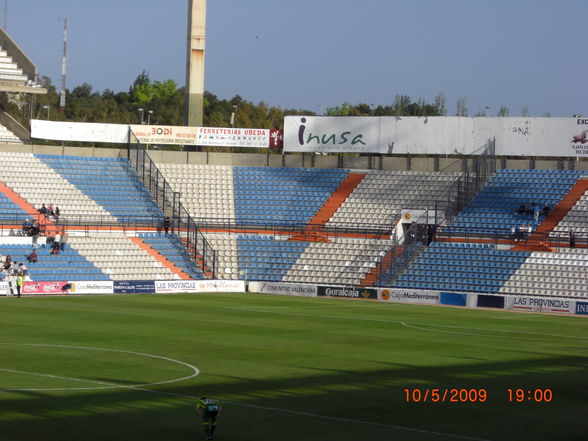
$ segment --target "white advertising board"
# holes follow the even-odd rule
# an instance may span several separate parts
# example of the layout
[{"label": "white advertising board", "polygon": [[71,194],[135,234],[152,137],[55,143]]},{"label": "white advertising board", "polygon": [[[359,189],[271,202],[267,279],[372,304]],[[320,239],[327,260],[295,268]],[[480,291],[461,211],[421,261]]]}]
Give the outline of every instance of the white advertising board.
[{"label": "white advertising board", "polygon": [[9,294],[8,289],[8,283],[4,281],[0,281],[0,296],[6,296]]},{"label": "white advertising board", "polygon": [[31,138],[67,141],[94,142],[119,143],[127,143],[129,138],[129,125],[120,124],[87,123],[73,122],[62,122],[39,120],[32,119],[31,122]]},{"label": "white advertising board", "polygon": [[[178,126],[138,125],[66,122],[60,122],[40,120],[31,120],[31,138],[70,141],[117,143],[127,144],[130,131],[138,141],[144,144],[216,146],[230,147],[269,148],[270,144],[271,131],[267,129],[243,128],[190,127]],[[276,134],[274,133],[274,142]]]},{"label": "white advertising board", "polygon": [[197,284],[198,292],[222,292],[241,293],[245,292],[245,282],[241,280],[199,280]]},{"label": "white advertising board", "polygon": [[344,152],[369,153],[387,153],[388,148],[380,142],[380,117],[342,117],[286,116],[284,120],[284,150],[294,152],[321,152],[325,153]]},{"label": "white advertising board", "polygon": [[67,293],[76,294],[113,294],[113,289],[114,281],[68,281],[71,286]]},{"label": "white advertising board", "polygon": [[214,292],[245,292],[245,285],[244,281],[232,280],[175,280],[171,281],[155,281],[155,293],[191,293]]},{"label": "white advertising board", "polygon": [[467,154],[479,154],[491,142],[495,141],[496,155],[505,156],[580,157],[588,157],[588,118],[459,117],[333,117],[287,116],[284,123],[284,150],[295,152],[342,152],[446,155]]},{"label": "white advertising board", "polygon": [[568,299],[562,299],[540,298],[524,296],[510,296],[505,299],[505,309],[534,312],[563,313],[571,314],[575,313],[575,302]]},{"label": "white advertising board", "polygon": [[290,296],[309,297],[317,297],[317,285],[308,285],[292,284],[273,282],[250,282],[248,285],[249,292],[284,295]]},{"label": "white advertising board", "polygon": [[432,304],[439,304],[440,300],[440,292],[436,291],[430,291],[409,289],[389,288],[382,289],[378,289],[378,301],[405,303]]}]

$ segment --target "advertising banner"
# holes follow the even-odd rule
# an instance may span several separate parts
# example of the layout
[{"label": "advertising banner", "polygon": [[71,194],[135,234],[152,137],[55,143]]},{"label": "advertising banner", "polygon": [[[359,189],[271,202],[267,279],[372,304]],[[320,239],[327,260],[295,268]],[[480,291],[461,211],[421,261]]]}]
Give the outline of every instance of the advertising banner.
[{"label": "advertising banner", "polygon": [[68,291],[69,293],[74,294],[113,294],[113,281],[70,281],[68,282],[71,286]]},{"label": "advertising banner", "polygon": [[576,301],[575,310],[575,314],[580,315],[588,315],[588,303],[586,302]]},{"label": "advertising banner", "polygon": [[32,119],[31,122],[31,138],[67,141],[94,142],[119,143],[127,144],[129,138],[129,125],[123,124],[88,123],[74,122],[62,122],[39,120]]},{"label": "advertising banner", "polygon": [[466,294],[451,293],[445,292],[440,292],[440,299],[439,303],[444,305],[461,306],[466,306],[467,302],[468,295]]},{"label": "advertising banner", "polygon": [[8,283],[4,281],[1,281],[0,284],[0,296],[7,296],[8,294]]},{"label": "advertising banner", "polygon": [[342,287],[318,286],[317,289],[317,295],[321,297],[330,297],[349,298],[372,299],[377,299],[378,297],[376,289],[366,288]]},{"label": "advertising banner", "polygon": [[150,280],[145,281],[114,281],[114,294],[128,294],[151,293],[155,293],[155,282]]},{"label": "advertising banner", "polygon": [[497,156],[588,157],[588,118],[539,118],[505,117],[344,117],[287,116],[284,122],[284,150],[294,152],[340,152],[406,154],[455,155],[461,154],[474,155],[481,153],[488,144],[495,141]]},{"label": "advertising banner", "polygon": [[241,293],[245,292],[245,282],[241,280],[197,280],[197,292],[230,292],[234,293],[238,292]]},{"label": "advertising banner", "polygon": [[284,295],[290,296],[309,297],[317,297],[317,285],[307,285],[291,284],[275,282],[250,282],[248,285],[249,292]]},{"label": "advertising banner", "polygon": [[68,122],[62,122],[39,120],[31,120],[31,138],[70,141],[117,143],[125,144],[129,142],[129,135],[132,131],[131,143],[137,141],[143,144],[216,146],[226,147],[263,148],[281,148],[283,141],[282,132],[268,129],[239,128],[197,127],[150,125],[138,125]]},{"label": "advertising banner", "polygon": [[176,280],[172,281],[155,281],[155,293],[193,293],[216,292],[245,292],[245,282],[238,280]]},{"label": "advertising banner", "polygon": [[197,280],[174,280],[172,281],[155,281],[155,293],[194,293],[198,292]]},{"label": "advertising banner", "polygon": [[366,153],[388,153],[388,147],[380,142],[380,117],[339,117],[305,116],[286,116],[284,120],[284,150],[292,152],[317,152],[328,153],[343,152]]},{"label": "advertising banner", "polygon": [[410,289],[390,288],[386,288],[382,289],[378,289],[378,293],[377,297],[379,301],[405,303],[432,304],[439,304],[440,300],[440,293],[436,291],[430,291]]},{"label": "advertising banner", "polygon": [[48,295],[61,294],[65,294],[67,291],[63,289],[64,285],[70,283],[66,281],[56,281],[46,282],[32,281],[28,281],[23,283],[21,290],[22,294]]},{"label": "advertising banner", "polygon": [[506,301],[506,309],[537,312],[562,313],[573,313],[576,306],[573,301],[565,299],[560,299],[538,298],[522,296],[509,296]]}]

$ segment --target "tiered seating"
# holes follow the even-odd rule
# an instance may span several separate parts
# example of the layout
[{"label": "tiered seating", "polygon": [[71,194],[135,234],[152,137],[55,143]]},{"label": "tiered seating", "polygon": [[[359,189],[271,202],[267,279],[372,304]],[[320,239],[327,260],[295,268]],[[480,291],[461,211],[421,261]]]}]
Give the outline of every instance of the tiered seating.
[{"label": "tiered seating", "polygon": [[306,225],[348,175],[348,170],[335,169],[287,168],[259,167],[234,167],[235,211],[237,221],[241,223],[260,224],[295,225]]},{"label": "tiered seating", "polygon": [[235,235],[214,233],[205,234],[207,240],[216,252],[217,259],[218,277],[224,279],[233,279],[235,280],[239,278],[238,249],[237,242],[237,238]]},{"label": "tiered seating", "polygon": [[1,124],[0,125],[0,142],[5,143],[21,144],[24,142],[23,141],[7,128]]},{"label": "tiered seating", "polygon": [[495,249],[492,245],[484,244],[474,244],[434,242],[423,251],[393,283],[392,287],[422,289],[494,293],[498,293],[504,284],[521,266],[531,253]]},{"label": "tiered seating", "polygon": [[336,238],[334,242],[316,242],[310,243],[291,268],[282,281],[334,284],[358,285],[386,253],[392,243],[388,240],[345,238]]},{"label": "tiered seating", "polygon": [[7,197],[4,194],[0,193],[0,220],[13,221],[20,223],[30,216],[20,207]]},{"label": "tiered seating", "polygon": [[301,242],[283,241],[275,240],[271,237],[258,235],[243,235],[238,237],[239,263],[239,279],[270,281],[281,281],[286,274],[288,270],[297,260],[309,244],[306,242]]},{"label": "tiered seating", "polygon": [[7,53],[7,52],[0,47],[0,82],[19,84],[20,85],[24,85],[28,80],[27,76],[23,74],[23,72]]},{"label": "tiered seating", "polygon": [[148,191],[126,159],[118,158],[104,158],[69,156],[47,155],[38,155],[39,158],[98,204],[103,207],[120,222],[148,221],[154,219],[161,219],[164,215],[156,204]]},{"label": "tiered seating", "polygon": [[188,212],[196,219],[214,219],[235,220],[234,197],[233,168],[228,166],[207,166],[188,164],[162,164],[156,165],[174,190],[181,193],[181,201]]},{"label": "tiered seating", "polygon": [[28,263],[25,257],[31,253],[31,245],[2,244],[0,247],[0,255],[6,256],[9,255],[14,263],[23,262],[27,267],[32,280],[39,281],[97,281],[110,280],[110,278],[83,256],[79,254],[77,250],[68,246],[62,251],[56,255],[49,254],[50,248],[39,248],[36,250],[38,257],[38,263]]},{"label": "tiered seating", "polygon": [[575,183],[579,177],[579,173],[575,171],[551,170],[500,170],[493,175],[486,185],[473,199],[463,211],[459,213],[446,230],[459,233],[464,231],[481,234],[510,234],[511,229],[523,224],[537,225],[544,219],[542,215],[536,223],[532,215],[519,215],[515,212],[523,202],[528,208],[533,202],[541,206],[548,204],[552,209],[562,199]]},{"label": "tiered seating", "polygon": [[588,192],[585,192],[584,194],[567,214],[553,230],[554,235],[565,236],[572,229],[577,233],[583,233],[588,235]]},{"label": "tiered seating", "polygon": [[202,272],[191,260],[184,245],[176,235],[168,235],[157,233],[140,233],[139,236],[142,240],[154,249],[193,279],[204,279],[204,276]]},{"label": "tiered seating", "polygon": [[434,209],[436,201],[447,201],[447,191],[459,175],[436,172],[398,171],[370,171],[336,212],[327,225],[338,223],[356,224],[379,228],[389,228],[392,221],[400,216],[402,209]]},{"label": "tiered seating", "polygon": [[168,280],[177,279],[176,275],[142,249],[137,246],[127,237],[110,235],[97,237],[69,237],[68,243],[82,255],[92,262],[113,280]]},{"label": "tiered seating", "polygon": [[34,155],[27,153],[0,153],[0,180],[37,209],[44,203],[59,206],[63,220],[71,218],[75,220],[77,216],[84,215],[109,221],[116,221],[106,210],[69,182]]},{"label": "tiered seating", "polygon": [[498,291],[503,294],[518,294],[548,296],[588,297],[588,251],[576,249],[558,253],[542,252],[533,252],[520,267]]}]

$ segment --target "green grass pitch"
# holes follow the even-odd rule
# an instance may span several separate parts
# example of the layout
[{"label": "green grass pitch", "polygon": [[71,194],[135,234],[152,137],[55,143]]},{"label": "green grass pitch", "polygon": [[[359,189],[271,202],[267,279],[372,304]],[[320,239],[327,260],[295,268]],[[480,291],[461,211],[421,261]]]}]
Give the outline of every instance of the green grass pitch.
[{"label": "green grass pitch", "polygon": [[[201,423],[192,406],[202,394],[225,402],[214,440],[296,441],[423,440],[504,440],[588,440],[585,419],[588,409],[588,321],[581,318],[494,311],[248,294],[208,294],[204,295],[163,295],[9,298],[0,299],[0,441],[129,441],[182,441],[202,439]],[[486,390],[486,402],[449,402],[453,389],[475,390],[467,399],[476,398],[476,391]],[[420,388],[422,401],[426,390],[439,389],[439,401],[448,389],[444,402],[433,403],[431,391],[425,403],[406,402],[406,389],[412,398]],[[527,391],[551,389],[550,403],[528,401]],[[509,388],[525,390],[523,402],[509,402]]]}]

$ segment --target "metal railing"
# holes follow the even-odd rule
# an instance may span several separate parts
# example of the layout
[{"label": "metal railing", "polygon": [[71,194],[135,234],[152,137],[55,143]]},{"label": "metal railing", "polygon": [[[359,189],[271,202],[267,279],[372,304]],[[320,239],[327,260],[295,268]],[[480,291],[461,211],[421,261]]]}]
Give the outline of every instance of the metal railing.
[{"label": "metal railing", "polygon": [[[208,276],[215,278],[217,273],[217,260],[215,251],[200,231],[196,223],[180,202],[180,192],[175,192],[163,175],[156,166],[147,153],[145,146],[139,143],[131,132],[130,136],[134,142],[130,142],[128,148],[128,159],[135,169],[138,175],[151,194],[156,203],[170,220],[170,229],[181,238],[193,261],[197,263]],[[160,218],[161,226],[163,226],[164,218]]]},{"label": "metal railing", "polygon": [[[457,213],[463,209],[482,188],[495,171],[496,164],[495,153],[495,140],[488,140],[487,144],[481,148],[478,156],[473,157],[472,162],[448,189],[444,198],[433,203],[431,207],[423,207],[426,211],[422,216],[415,220],[405,233],[398,239],[394,238],[392,246],[388,253],[390,257],[379,262],[376,271],[377,283],[390,284],[407,266],[433,239],[442,226],[448,223]],[[451,164],[445,169],[452,169],[455,164]],[[435,213],[431,217],[430,212]]]}]

